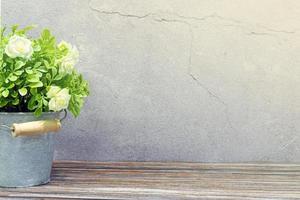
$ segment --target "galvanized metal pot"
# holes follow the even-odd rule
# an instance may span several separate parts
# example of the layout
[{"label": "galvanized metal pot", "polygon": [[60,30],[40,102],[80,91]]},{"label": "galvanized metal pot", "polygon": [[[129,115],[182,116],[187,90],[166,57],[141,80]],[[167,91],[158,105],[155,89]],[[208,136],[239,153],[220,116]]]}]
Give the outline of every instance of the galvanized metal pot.
[{"label": "galvanized metal pot", "polygon": [[[23,136],[14,138],[11,134],[11,130],[2,126],[0,128],[0,187],[25,187],[39,185],[47,183],[50,181],[50,176],[53,159],[54,147],[54,134],[48,133],[36,136]],[[38,119],[31,113],[0,113],[0,125],[4,124],[10,126],[14,123],[20,123],[48,119],[56,119],[59,117],[59,113],[44,113]]]}]

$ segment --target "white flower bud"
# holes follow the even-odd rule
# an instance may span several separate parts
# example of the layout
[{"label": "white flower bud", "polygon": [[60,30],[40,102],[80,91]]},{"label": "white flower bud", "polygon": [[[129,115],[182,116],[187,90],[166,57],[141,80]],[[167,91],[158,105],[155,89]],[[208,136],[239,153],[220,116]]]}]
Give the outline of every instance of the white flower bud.
[{"label": "white flower bud", "polygon": [[47,94],[47,97],[50,98],[49,105],[49,110],[55,111],[55,112],[63,110],[68,108],[69,102],[71,97],[69,93],[69,90],[65,88],[63,89],[57,86],[50,86],[50,88]]},{"label": "white flower bud", "polygon": [[5,52],[9,57],[14,58],[19,57],[28,59],[32,56],[33,52],[32,43],[29,39],[17,35],[13,35],[9,40],[8,44],[6,45]]}]

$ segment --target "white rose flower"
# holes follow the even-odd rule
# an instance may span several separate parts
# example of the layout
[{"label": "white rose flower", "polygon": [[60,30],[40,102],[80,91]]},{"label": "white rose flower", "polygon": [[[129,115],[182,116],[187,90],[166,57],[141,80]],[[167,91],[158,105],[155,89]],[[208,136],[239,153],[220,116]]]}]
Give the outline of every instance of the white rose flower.
[{"label": "white rose flower", "polygon": [[61,92],[61,88],[57,86],[50,86],[50,88],[48,92],[47,93],[47,97],[50,98],[55,97],[60,90]]},{"label": "white rose flower", "polygon": [[5,52],[9,57],[14,58],[19,57],[28,59],[32,56],[33,52],[32,43],[29,39],[17,35],[13,35],[9,40],[7,46],[6,44]]},{"label": "white rose flower", "polygon": [[63,89],[57,86],[51,86],[47,94],[47,97],[50,98],[49,105],[49,110],[56,111],[54,112],[60,111],[64,109],[68,108],[69,102],[71,97],[69,93],[69,90],[65,88]]},{"label": "white rose flower", "polygon": [[67,41],[62,40],[58,45],[58,48],[61,49],[68,49],[73,46],[70,45],[72,44],[65,42]]},{"label": "white rose flower", "polygon": [[58,43],[58,48],[62,49],[66,48],[68,51],[67,55],[63,57],[60,61],[60,72],[63,73],[68,73],[68,74],[72,73],[73,70],[75,65],[76,65],[79,60],[79,53],[77,48],[75,47],[77,46],[72,46],[72,45],[64,41],[62,41],[59,45]]}]

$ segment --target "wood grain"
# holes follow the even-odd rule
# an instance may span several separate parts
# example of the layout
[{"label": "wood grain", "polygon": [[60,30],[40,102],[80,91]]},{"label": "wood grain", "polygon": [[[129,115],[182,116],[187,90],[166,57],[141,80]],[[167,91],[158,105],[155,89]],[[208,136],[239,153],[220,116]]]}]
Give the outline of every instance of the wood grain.
[{"label": "wood grain", "polygon": [[0,189],[0,199],[44,199],[153,199],[155,200],[160,199],[164,200],[179,199],[243,199],[247,200],[260,199],[300,199],[300,164],[256,164],[252,163],[244,164],[226,164],[216,163],[212,164],[202,163],[172,163],[150,162],[91,162],[69,161],[56,161],[53,167],[51,184],[37,187],[12,189],[4,188]]}]

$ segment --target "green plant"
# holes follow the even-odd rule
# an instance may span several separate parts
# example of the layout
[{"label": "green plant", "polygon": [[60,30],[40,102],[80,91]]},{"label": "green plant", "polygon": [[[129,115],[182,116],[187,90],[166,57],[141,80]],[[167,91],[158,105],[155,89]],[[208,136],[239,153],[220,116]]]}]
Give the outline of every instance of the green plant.
[{"label": "green plant", "polygon": [[1,27],[0,34],[1,39],[0,50],[0,112],[34,112],[35,116],[40,116],[42,112],[55,111],[59,111],[63,109],[68,109],[74,116],[78,116],[81,108],[84,102],[84,98],[88,96],[89,90],[87,81],[83,79],[82,75],[78,73],[74,66],[78,61],[79,54],[77,48],[66,42],[57,43],[55,38],[48,29],[43,30],[39,38],[30,38],[27,33],[33,26],[26,27],[21,30],[16,24],[8,32],[5,27]]}]

